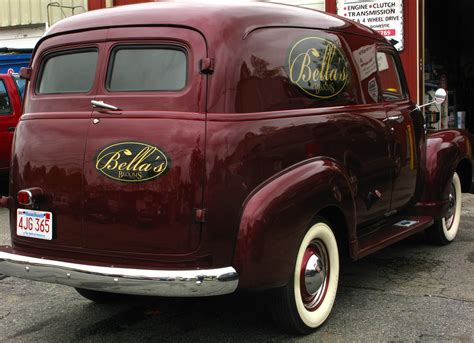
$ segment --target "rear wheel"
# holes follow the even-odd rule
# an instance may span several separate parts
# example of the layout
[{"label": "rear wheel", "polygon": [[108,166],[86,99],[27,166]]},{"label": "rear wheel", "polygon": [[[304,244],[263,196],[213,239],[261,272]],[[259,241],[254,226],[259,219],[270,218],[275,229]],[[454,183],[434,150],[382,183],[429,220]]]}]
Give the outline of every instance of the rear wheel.
[{"label": "rear wheel", "polygon": [[454,173],[448,199],[448,210],[446,216],[434,222],[433,226],[425,231],[430,242],[439,245],[446,245],[452,242],[456,236],[459,229],[462,201],[461,183],[458,174]]},{"label": "rear wheel", "polygon": [[274,316],[277,322],[289,331],[302,334],[311,332],[325,322],[331,312],[335,299],[339,277],[339,258],[337,241],[329,225],[321,219],[309,229],[302,241],[298,250],[294,272],[288,284],[277,291],[274,306]]},{"label": "rear wheel", "polygon": [[110,304],[117,303],[122,299],[124,298],[124,295],[120,294],[104,292],[86,289],[80,288],[75,288],[78,293],[85,298],[99,304]]}]

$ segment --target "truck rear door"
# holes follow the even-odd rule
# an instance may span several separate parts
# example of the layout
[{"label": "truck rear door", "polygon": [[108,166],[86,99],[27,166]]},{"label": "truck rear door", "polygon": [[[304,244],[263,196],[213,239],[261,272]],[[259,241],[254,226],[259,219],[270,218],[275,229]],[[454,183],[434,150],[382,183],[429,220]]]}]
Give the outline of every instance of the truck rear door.
[{"label": "truck rear door", "polygon": [[95,30],[91,32],[83,32],[59,35],[42,41],[36,51],[31,67],[33,71],[25,99],[24,112],[17,127],[14,143],[15,147],[12,162],[10,195],[16,198],[18,190],[40,187],[45,195],[38,206],[38,210],[51,212],[53,216],[52,241],[16,236],[17,208],[10,210],[15,244],[20,243],[51,248],[82,247],[82,203],[84,152],[88,130],[90,126],[92,110],[91,103],[96,94],[100,59],[99,44],[105,41],[107,30]]},{"label": "truck rear door", "polygon": [[206,43],[203,36],[195,31],[181,28],[159,27],[127,27],[110,29],[104,47],[105,55],[91,124],[86,145],[84,175],[84,240],[86,248],[119,252],[130,255],[183,254],[190,253],[199,246],[201,225],[193,220],[194,210],[202,207],[204,168],[206,104],[206,76],[200,73],[200,60],[207,57]]}]

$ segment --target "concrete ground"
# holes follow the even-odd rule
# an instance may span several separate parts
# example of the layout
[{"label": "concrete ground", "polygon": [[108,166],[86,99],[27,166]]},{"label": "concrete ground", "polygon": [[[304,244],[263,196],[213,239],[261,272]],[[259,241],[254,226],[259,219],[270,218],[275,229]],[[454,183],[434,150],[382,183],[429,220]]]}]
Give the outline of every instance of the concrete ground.
[{"label": "concrete ground", "polygon": [[[0,278],[0,340],[7,342],[83,342],[162,341],[185,342],[189,341],[266,342],[270,341],[327,342],[344,342],[348,341],[369,342],[387,341],[394,342],[474,342],[474,196],[465,194],[461,228],[457,238],[452,244],[442,247],[431,246],[425,243],[423,235],[415,236],[357,262],[346,262],[333,313],[325,325],[309,336],[292,336],[284,334],[273,324],[263,303],[258,301],[258,296],[250,294],[204,299],[163,299],[133,298],[116,305],[97,305],[82,298],[72,288],[11,278]],[[9,239],[7,211],[3,208],[0,212],[0,244],[7,244]]]}]

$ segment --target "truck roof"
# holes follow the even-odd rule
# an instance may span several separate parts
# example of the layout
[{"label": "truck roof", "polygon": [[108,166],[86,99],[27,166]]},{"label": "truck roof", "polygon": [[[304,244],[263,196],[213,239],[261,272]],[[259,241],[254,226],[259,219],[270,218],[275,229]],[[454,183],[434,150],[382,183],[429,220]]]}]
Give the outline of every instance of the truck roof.
[{"label": "truck roof", "polygon": [[171,2],[158,2],[124,6],[92,11],[65,19],[52,26],[45,36],[49,36],[69,32],[112,27],[158,25],[167,25],[189,27],[199,31],[207,38],[219,35],[228,30],[239,33],[244,37],[254,30],[266,27],[296,27],[340,31],[367,36],[380,40],[385,39],[373,30],[361,25],[338,16],[310,9],[295,6],[271,3],[255,2],[236,2],[230,1],[222,2],[196,2],[175,0]]}]

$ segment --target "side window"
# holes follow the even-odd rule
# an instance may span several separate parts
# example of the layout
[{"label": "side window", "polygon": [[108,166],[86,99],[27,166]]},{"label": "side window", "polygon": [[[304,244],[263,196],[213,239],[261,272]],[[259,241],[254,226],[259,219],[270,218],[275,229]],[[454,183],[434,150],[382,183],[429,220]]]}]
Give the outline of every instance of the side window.
[{"label": "side window", "polygon": [[0,80],[0,115],[8,115],[12,113],[12,111],[10,101],[6,87],[3,81],[4,80]]},{"label": "side window", "polygon": [[133,91],[178,91],[186,87],[187,73],[187,55],[182,49],[164,46],[122,46],[116,48],[112,51],[107,78],[106,88],[112,92]]},{"label": "side window", "polygon": [[354,63],[354,68],[357,72],[363,100],[363,103],[367,104],[371,104],[380,102],[380,89],[377,76],[378,69],[377,68],[376,56],[377,50],[376,45],[373,41],[366,39],[358,39],[356,40],[348,38],[348,41],[352,49],[352,60]]},{"label": "side window", "polygon": [[59,53],[46,57],[42,64],[40,71],[40,75],[37,83],[36,90],[37,94],[51,94],[74,93],[86,93],[90,91],[93,85],[95,77],[98,54],[98,50],[79,50],[81,51]]},{"label": "side window", "polygon": [[398,68],[394,56],[388,53],[379,51],[377,54],[377,64],[379,73],[379,77],[383,99],[386,101],[394,101],[401,100],[406,98],[404,89],[401,80]]},{"label": "side window", "polygon": [[[243,43],[246,47],[228,62],[236,61],[239,74],[235,74],[236,85],[235,90],[235,107],[237,112],[245,113],[342,106],[358,104],[356,82],[351,65],[349,52],[344,38],[338,34],[317,30],[278,28],[269,28],[252,32]],[[226,85],[234,91],[229,79]],[[229,77],[233,76],[228,72]]]}]

